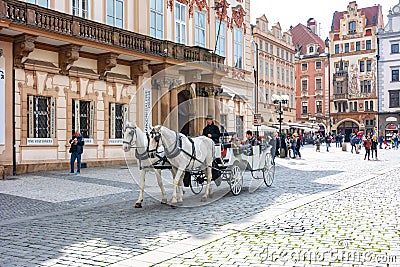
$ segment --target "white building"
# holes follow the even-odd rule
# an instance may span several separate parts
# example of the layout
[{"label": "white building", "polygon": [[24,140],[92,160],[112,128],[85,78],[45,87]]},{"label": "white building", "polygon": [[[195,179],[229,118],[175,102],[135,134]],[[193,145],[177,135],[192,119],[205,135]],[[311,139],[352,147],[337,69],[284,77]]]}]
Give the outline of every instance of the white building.
[{"label": "white building", "polygon": [[379,131],[387,137],[385,138],[390,138],[393,133],[398,133],[400,125],[400,81],[399,77],[400,67],[400,2],[390,10],[388,16],[388,23],[383,30],[380,31],[378,37],[378,44],[379,49],[378,53],[379,57],[378,66],[378,84],[379,118]]}]

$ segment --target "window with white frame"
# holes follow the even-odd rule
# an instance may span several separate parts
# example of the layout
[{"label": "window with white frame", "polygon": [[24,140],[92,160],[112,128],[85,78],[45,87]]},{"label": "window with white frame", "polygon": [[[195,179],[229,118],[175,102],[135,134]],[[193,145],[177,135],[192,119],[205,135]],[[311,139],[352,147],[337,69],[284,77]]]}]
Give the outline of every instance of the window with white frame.
[{"label": "window with white frame", "polygon": [[316,61],[315,64],[315,69],[321,69],[322,67],[322,62],[320,61]]},{"label": "window with white frame", "polygon": [[285,79],[285,72],[284,67],[281,68],[282,72],[281,73],[282,76],[281,79],[283,83]]},{"label": "window with white frame", "polygon": [[302,102],[302,113],[303,115],[308,114],[308,102]]},{"label": "window with white frame", "polygon": [[183,4],[176,1],[175,4],[175,39],[177,43],[186,44],[186,5],[183,5]]},{"label": "window with white frame", "polygon": [[259,89],[259,95],[258,93],[259,97],[259,102],[262,103],[264,102],[264,92],[262,91],[264,91],[262,86],[260,86]]},{"label": "window with white frame", "polygon": [[308,69],[308,64],[306,63],[302,63],[301,66],[301,70],[303,71],[307,71]]},{"label": "window with white frame", "polygon": [[164,29],[163,31],[164,21],[163,23],[164,18],[163,14],[164,10],[164,0],[150,0],[150,36],[154,38],[161,39],[165,38],[164,37]]},{"label": "window with white frame", "polygon": [[361,49],[361,45],[360,41],[357,41],[356,44],[356,51],[360,51]]},{"label": "window with white frame", "polygon": [[74,16],[78,16],[84,18],[88,18],[88,9],[89,11],[88,4],[88,0],[72,0],[72,12]]},{"label": "window with white frame", "polygon": [[205,47],[206,37],[205,33],[206,29],[206,20],[205,13],[197,10],[195,12],[195,44],[198,46]]},{"label": "window with white frame", "polygon": [[274,51],[274,47],[271,43],[270,45],[270,54],[273,55]]},{"label": "window with white frame", "polygon": [[371,40],[366,40],[366,50],[371,50],[372,48],[372,44]]},{"label": "window with white frame", "polygon": [[360,89],[361,93],[371,93],[371,80],[364,80],[360,81]]},{"label": "window with white frame", "polygon": [[243,34],[241,29],[235,28],[234,31],[234,66],[237,68],[242,68],[243,66],[242,60],[243,56]]},{"label": "window with white frame", "polygon": [[72,132],[79,131],[84,138],[94,138],[94,116],[95,112],[94,107],[94,101],[72,100]]},{"label": "window with white frame", "polygon": [[399,76],[399,69],[392,69],[391,72],[391,81],[394,82],[398,82],[400,81]]},{"label": "window with white frame", "polygon": [[259,74],[261,77],[262,78],[264,67],[263,60],[259,60],[259,67],[258,65]]},{"label": "window with white frame", "polygon": [[107,16],[106,21],[107,25],[123,28],[123,0],[107,0]]},{"label": "window with white frame", "polygon": [[270,76],[273,80],[274,76],[274,64],[275,63],[271,62],[270,67]]},{"label": "window with white frame", "polygon": [[398,54],[399,52],[399,43],[393,43],[395,44],[391,44],[391,53],[394,54]]},{"label": "window with white frame", "polygon": [[277,66],[277,79],[280,80],[280,68],[281,67]]},{"label": "window with white frame", "polygon": [[319,77],[315,79],[315,90],[322,90],[322,78]]},{"label": "window with white frame", "polygon": [[303,79],[302,81],[301,79],[301,88],[303,92],[307,92],[308,90],[308,81],[307,79]]},{"label": "window with white frame", "polygon": [[263,42],[261,39],[259,42],[259,47],[258,48],[259,50],[263,50]]},{"label": "window with white frame", "polygon": [[353,34],[356,33],[356,21],[353,21],[349,22],[349,27],[348,32],[349,34]]},{"label": "window with white frame", "polygon": [[322,114],[322,101],[318,100],[317,102],[316,100],[316,113]]},{"label": "window with white frame", "polygon": [[48,0],[26,0],[26,4],[27,3],[35,4],[42,7],[48,8]]},{"label": "window with white frame", "polygon": [[399,108],[400,106],[400,90],[390,90],[389,93],[389,108]]},{"label": "window with white frame", "polygon": [[54,97],[36,96],[28,96],[28,138],[55,138],[55,130],[56,112],[55,99]]},{"label": "window with white frame", "polygon": [[268,80],[269,77],[269,64],[266,60],[265,65],[265,75]]},{"label": "window with white frame", "polygon": [[218,19],[216,23],[217,39],[217,46],[216,53],[221,56],[226,56],[226,24],[223,22],[220,23],[220,22]]},{"label": "window with white frame", "polygon": [[123,138],[124,125],[126,125],[128,118],[128,105],[126,104],[110,103],[109,106],[109,138],[112,139],[119,139]]}]

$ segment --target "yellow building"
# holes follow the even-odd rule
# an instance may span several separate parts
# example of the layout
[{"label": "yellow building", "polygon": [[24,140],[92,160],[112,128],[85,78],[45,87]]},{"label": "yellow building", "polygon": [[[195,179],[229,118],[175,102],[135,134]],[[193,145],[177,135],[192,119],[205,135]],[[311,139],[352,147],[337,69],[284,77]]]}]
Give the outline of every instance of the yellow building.
[{"label": "yellow building", "polygon": [[[123,128],[127,121],[136,121],[141,128],[164,123],[171,128],[193,135],[199,134],[204,124],[204,119],[197,117],[210,113],[229,130],[243,131],[250,125],[252,114],[245,104],[246,99],[251,99],[253,87],[251,65],[249,1],[174,0],[77,0],[32,0],[26,1],[0,0],[0,47],[1,51],[0,66],[4,74],[4,82],[0,94],[5,103],[0,118],[0,165],[5,167],[7,173],[65,168],[69,165],[68,141],[74,130],[80,130],[86,142],[83,160],[90,166],[124,163],[124,155],[121,148]],[[194,106],[189,105],[190,111],[178,105],[192,99],[202,100]],[[192,65],[194,61],[202,61],[202,64]],[[221,67],[221,63],[231,67]],[[219,41],[216,46],[217,34]]]}]

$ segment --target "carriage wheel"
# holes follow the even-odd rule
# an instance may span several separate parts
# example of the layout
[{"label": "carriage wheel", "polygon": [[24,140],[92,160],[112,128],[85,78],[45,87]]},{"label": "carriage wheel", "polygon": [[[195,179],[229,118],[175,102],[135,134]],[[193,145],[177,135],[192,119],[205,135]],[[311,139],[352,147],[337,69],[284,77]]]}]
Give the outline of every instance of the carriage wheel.
[{"label": "carriage wheel", "polygon": [[275,164],[273,161],[272,155],[269,152],[266,156],[266,159],[265,166],[263,169],[264,183],[265,181],[266,186],[270,187],[272,184],[274,179],[275,173]]},{"label": "carriage wheel", "polygon": [[200,176],[202,175],[200,174],[193,175],[192,173],[191,177],[190,186],[192,192],[196,195],[200,193],[202,191],[204,183],[204,178]]},{"label": "carriage wheel", "polygon": [[240,193],[243,186],[243,172],[239,166],[235,165],[234,165],[231,170],[231,173],[229,182],[232,194],[236,196],[237,195]]}]

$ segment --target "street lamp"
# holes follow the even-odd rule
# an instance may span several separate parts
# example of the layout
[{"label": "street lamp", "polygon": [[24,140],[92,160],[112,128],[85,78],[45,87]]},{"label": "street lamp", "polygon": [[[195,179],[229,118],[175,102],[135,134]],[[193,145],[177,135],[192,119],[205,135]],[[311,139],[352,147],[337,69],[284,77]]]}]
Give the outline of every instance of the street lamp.
[{"label": "street lamp", "polygon": [[282,130],[282,122],[283,120],[282,115],[283,113],[282,108],[282,104],[288,104],[289,98],[289,96],[287,95],[279,95],[273,94],[271,98],[272,98],[272,103],[276,105],[279,104],[279,109],[275,112],[279,114],[278,122],[279,120],[279,135],[281,138]]},{"label": "street lamp", "polygon": [[254,67],[253,65],[255,84],[255,112],[257,115],[258,111],[258,93],[259,87],[258,89],[259,82],[258,67],[259,61],[258,48],[258,44],[252,37],[251,42],[254,47]]}]

